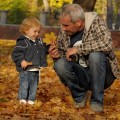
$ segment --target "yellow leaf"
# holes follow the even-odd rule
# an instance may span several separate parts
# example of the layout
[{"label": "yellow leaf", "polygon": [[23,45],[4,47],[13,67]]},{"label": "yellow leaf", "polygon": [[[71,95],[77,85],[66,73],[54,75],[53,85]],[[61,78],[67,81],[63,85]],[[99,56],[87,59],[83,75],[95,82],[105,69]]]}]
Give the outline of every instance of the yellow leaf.
[{"label": "yellow leaf", "polygon": [[0,83],[0,90],[2,91],[6,89],[7,87],[7,86]]},{"label": "yellow leaf", "polygon": [[45,36],[45,38],[43,38],[43,42],[47,43],[45,44],[50,44],[55,41],[57,37],[54,33],[54,32],[49,33],[51,34],[46,33]]}]

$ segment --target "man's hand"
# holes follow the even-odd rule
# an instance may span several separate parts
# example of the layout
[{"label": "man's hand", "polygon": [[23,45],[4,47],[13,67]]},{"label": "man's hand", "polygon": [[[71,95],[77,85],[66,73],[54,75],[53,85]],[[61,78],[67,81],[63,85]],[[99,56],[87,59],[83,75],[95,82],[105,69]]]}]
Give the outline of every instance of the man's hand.
[{"label": "man's hand", "polygon": [[48,52],[49,50],[49,55],[54,59],[56,59],[60,57],[60,54],[59,53],[55,42],[53,42],[50,46]]},{"label": "man's hand", "polygon": [[77,49],[73,47],[74,48],[68,48],[66,53],[66,57],[68,61],[72,61],[72,58],[71,60],[70,56],[75,54],[79,51]]}]

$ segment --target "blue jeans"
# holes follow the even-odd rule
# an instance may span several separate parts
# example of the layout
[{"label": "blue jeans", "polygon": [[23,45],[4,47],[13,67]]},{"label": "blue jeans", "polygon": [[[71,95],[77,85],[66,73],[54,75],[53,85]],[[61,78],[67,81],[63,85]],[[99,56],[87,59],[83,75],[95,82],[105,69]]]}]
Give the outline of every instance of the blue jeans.
[{"label": "blue jeans", "polygon": [[90,90],[92,94],[91,97],[91,103],[99,104],[103,105],[104,89],[108,88],[114,82],[115,78],[111,70],[110,64],[107,58],[103,52],[93,52],[89,54],[88,59],[89,66],[87,67],[83,67],[80,65],[76,63],[72,62],[66,60],[66,58],[62,58],[58,59],[59,60],[54,63],[54,68],[60,79],[62,83],[63,83],[67,86],[68,86],[71,92],[73,99],[77,102],[81,102],[84,98],[88,90]]},{"label": "blue jeans", "polygon": [[39,77],[39,71],[23,71],[25,72],[20,72],[19,75],[19,86],[18,99],[32,100],[33,102],[35,100],[37,88]]}]

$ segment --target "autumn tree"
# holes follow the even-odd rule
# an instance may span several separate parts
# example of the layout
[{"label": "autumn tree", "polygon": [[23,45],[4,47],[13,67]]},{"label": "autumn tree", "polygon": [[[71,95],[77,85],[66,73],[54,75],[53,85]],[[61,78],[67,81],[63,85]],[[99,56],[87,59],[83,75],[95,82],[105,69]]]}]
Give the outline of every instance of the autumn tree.
[{"label": "autumn tree", "polygon": [[113,19],[113,5],[112,0],[107,0],[107,25],[109,29],[112,29]]},{"label": "autumn tree", "polygon": [[9,10],[11,8],[13,0],[0,0],[0,10]]},{"label": "autumn tree", "polygon": [[115,29],[120,30],[120,0],[114,0],[115,2],[116,13],[115,24]]},{"label": "autumn tree", "polygon": [[120,28],[120,0],[107,0],[107,24],[109,29],[114,29],[119,30]]},{"label": "autumn tree", "polygon": [[72,0],[43,0],[44,10],[44,11],[49,12],[50,12],[50,10],[58,9],[62,7],[63,5],[68,3],[72,3]]},{"label": "autumn tree", "polygon": [[90,12],[88,11],[93,11],[97,0],[73,0],[73,3],[77,3],[77,4],[81,5],[84,10],[85,11]]},{"label": "autumn tree", "polygon": [[45,12],[49,12],[50,10],[50,6],[48,0],[43,0],[44,8],[44,9]]},{"label": "autumn tree", "polygon": [[22,23],[21,22],[27,15],[28,10],[26,6],[26,2],[23,0],[18,0],[20,1],[16,0],[12,3],[11,8],[9,11],[8,15],[9,19],[9,23],[16,24]]},{"label": "autumn tree", "polygon": [[[72,0],[43,0],[43,3],[44,7],[40,13],[40,20],[43,25],[49,24],[50,23],[51,25],[51,23],[56,21],[54,20],[58,20],[59,12],[59,11],[63,5],[67,4],[68,3],[72,3]],[[51,21],[49,23],[48,22],[50,19]]]}]

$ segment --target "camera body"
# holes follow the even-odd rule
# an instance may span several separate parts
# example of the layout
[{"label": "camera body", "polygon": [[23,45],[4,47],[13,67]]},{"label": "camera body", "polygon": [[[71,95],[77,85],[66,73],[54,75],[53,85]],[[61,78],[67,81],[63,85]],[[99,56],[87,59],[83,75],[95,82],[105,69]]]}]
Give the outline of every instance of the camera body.
[{"label": "camera body", "polygon": [[70,58],[71,58],[73,62],[78,63],[79,63],[79,55],[77,54],[73,54],[75,55],[71,55]]}]

